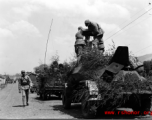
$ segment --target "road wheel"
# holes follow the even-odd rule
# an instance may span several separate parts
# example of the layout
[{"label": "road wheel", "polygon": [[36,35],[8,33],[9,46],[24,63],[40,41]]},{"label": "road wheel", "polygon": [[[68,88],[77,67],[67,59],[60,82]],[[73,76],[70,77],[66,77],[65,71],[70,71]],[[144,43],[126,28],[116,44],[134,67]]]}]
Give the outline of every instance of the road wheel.
[{"label": "road wheel", "polygon": [[64,109],[70,109],[71,105],[71,100],[69,99],[63,94],[62,98],[62,102]]},{"label": "road wheel", "polygon": [[42,94],[42,99],[45,100],[47,99],[47,94],[45,93]]},{"label": "road wheel", "polygon": [[82,109],[82,113],[84,118],[91,119],[95,118],[96,116],[96,110],[94,110],[91,108],[92,106],[89,101],[84,101],[81,103]]}]

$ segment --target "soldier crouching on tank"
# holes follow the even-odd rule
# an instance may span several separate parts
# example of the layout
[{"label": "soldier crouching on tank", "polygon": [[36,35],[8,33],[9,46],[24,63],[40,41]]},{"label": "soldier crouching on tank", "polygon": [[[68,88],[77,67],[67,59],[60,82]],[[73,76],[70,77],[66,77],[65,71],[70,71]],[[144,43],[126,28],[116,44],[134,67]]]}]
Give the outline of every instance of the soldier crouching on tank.
[{"label": "soldier crouching on tank", "polygon": [[83,30],[83,34],[85,34],[87,36],[93,36],[94,40],[92,42],[93,46],[97,48],[98,48],[98,51],[99,49],[101,53],[103,53],[105,49],[104,42],[102,38],[103,38],[104,32],[103,30],[98,23],[93,22],[89,20],[85,20],[85,25],[86,27],[87,25],[88,29]]}]

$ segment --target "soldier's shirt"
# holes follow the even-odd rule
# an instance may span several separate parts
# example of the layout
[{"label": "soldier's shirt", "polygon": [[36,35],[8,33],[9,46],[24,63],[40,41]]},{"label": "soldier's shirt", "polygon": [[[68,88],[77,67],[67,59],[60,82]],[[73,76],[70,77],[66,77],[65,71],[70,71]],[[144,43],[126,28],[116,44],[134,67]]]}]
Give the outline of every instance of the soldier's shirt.
[{"label": "soldier's shirt", "polygon": [[21,77],[20,81],[20,85],[21,89],[29,89],[32,84],[31,80],[29,76],[24,76],[26,77]]},{"label": "soldier's shirt", "polygon": [[78,39],[83,39],[84,37],[80,31],[78,31],[75,36],[77,40]]}]

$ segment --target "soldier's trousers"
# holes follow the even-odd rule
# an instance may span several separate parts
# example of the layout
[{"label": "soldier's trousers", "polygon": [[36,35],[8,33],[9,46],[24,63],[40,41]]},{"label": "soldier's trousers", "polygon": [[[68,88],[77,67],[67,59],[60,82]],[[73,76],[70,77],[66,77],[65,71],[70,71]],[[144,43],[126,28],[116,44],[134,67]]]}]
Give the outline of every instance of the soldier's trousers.
[{"label": "soldier's trousers", "polygon": [[94,37],[94,40],[92,42],[93,46],[97,48],[103,53],[104,51],[104,47],[105,49],[103,38],[102,40],[103,35],[98,36]]},{"label": "soldier's trousers", "polygon": [[77,57],[81,55],[84,48],[84,45],[78,44],[79,45],[75,45],[75,52],[77,55]]},{"label": "soldier's trousers", "polygon": [[28,103],[29,97],[29,89],[24,89],[26,90],[22,90],[22,98],[24,96],[25,97],[26,95],[26,103]]}]

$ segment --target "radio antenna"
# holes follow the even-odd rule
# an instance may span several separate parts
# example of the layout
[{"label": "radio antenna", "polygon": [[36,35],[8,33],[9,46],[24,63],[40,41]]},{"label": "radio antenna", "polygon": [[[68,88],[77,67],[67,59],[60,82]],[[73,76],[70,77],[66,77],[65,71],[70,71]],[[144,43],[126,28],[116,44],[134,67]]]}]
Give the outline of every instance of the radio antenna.
[{"label": "radio antenna", "polygon": [[46,63],[46,57],[47,49],[49,38],[51,32],[52,22],[53,24],[53,19],[52,19],[49,31],[47,40],[45,53],[44,62],[44,66]]}]

